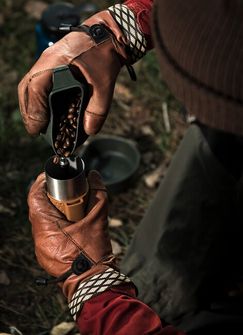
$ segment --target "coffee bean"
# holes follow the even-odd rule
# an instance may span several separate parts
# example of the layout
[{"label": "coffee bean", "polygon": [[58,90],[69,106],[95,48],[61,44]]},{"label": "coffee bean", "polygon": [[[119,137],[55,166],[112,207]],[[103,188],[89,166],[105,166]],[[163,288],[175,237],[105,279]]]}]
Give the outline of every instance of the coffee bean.
[{"label": "coffee bean", "polygon": [[70,145],[70,141],[69,138],[66,138],[65,144],[68,146]]},{"label": "coffee bean", "polygon": [[64,133],[62,133],[62,136],[61,141],[64,142],[66,137],[66,134]]},{"label": "coffee bean", "polygon": [[60,155],[62,155],[63,150],[60,148],[57,149],[57,154]]},{"label": "coffee bean", "polygon": [[55,164],[59,164],[60,160],[60,157],[56,155],[55,157],[54,155],[53,162]]},{"label": "coffee bean", "polygon": [[65,130],[66,126],[65,124],[60,128],[60,132],[63,132]]},{"label": "coffee bean", "polygon": [[66,140],[63,145],[63,148],[66,149],[70,146],[70,142],[69,138],[66,138]]},{"label": "coffee bean", "polygon": [[62,156],[69,157],[75,145],[75,141],[77,129],[77,122],[79,114],[78,112],[79,110],[81,101],[80,98],[80,94],[71,100],[67,108],[66,114],[62,115],[60,118],[58,130],[56,136],[54,140],[54,146],[56,150],[57,156],[54,157],[53,161],[56,165],[60,163],[60,157],[58,156]]}]

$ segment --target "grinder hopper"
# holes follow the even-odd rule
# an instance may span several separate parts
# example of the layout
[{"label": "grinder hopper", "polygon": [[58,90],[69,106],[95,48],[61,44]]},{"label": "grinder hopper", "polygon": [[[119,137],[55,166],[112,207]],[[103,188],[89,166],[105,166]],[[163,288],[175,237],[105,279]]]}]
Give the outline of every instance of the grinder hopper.
[{"label": "grinder hopper", "polygon": [[75,137],[73,141],[73,146],[70,153],[71,155],[76,149],[76,148],[83,144],[88,137],[84,130],[83,125],[83,115],[88,103],[89,98],[88,89],[88,85],[84,77],[80,78],[80,81],[76,80],[72,74],[68,66],[64,65],[58,67],[53,70],[53,85],[52,90],[49,96],[49,104],[50,118],[48,126],[46,132],[44,136],[47,141],[52,147],[55,153],[57,154],[57,148],[55,147],[55,143],[56,137],[58,133],[60,123],[64,116],[67,114],[68,106],[72,100],[79,96],[80,102],[77,111],[77,126],[76,133]]}]

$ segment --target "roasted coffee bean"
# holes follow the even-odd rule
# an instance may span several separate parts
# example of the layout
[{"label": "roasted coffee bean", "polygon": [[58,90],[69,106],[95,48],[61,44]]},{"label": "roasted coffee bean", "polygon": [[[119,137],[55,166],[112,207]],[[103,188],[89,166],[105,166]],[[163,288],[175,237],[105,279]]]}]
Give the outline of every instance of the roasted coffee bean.
[{"label": "roasted coffee bean", "polygon": [[70,145],[70,141],[69,138],[66,138],[65,144],[68,146]]},{"label": "roasted coffee bean", "polygon": [[61,132],[65,131],[66,127],[66,124],[65,124],[60,128],[60,132]]},{"label": "roasted coffee bean", "polygon": [[67,137],[66,140],[63,145],[63,148],[66,149],[70,146],[70,141]]},{"label": "roasted coffee bean", "polygon": [[68,111],[68,113],[72,114],[76,111],[74,107],[70,107]]},{"label": "roasted coffee bean", "polygon": [[59,148],[60,147],[60,143],[57,141],[56,140],[54,144],[55,148]]},{"label": "roasted coffee bean", "polygon": [[57,150],[57,154],[60,155],[62,155],[63,151],[61,148],[58,148]]},{"label": "roasted coffee bean", "polygon": [[54,141],[54,146],[56,150],[57,156],[54,157],[53,162],[56,164],[60,163],[60,157],[58,156],[62,156],[69,157],[75,146],[75,141],[77,129],[77,122],[79,114],[80,103],[81,103],[80,97],[80,93],[75,99],[72,99],[67,107],[67,113],[61,116],[59,125],[56,137]]},{"label": "roasted coffee bean", "polygon": [[55,164],[59,164],[60,160],[60,157],[56,155],[55,157],[54,155],[53,162]]},{"label": "roasted coffee bean", "polygon": [[66,134],[64,132],[62,135],[61,141],[64,142],[66,137]]}]

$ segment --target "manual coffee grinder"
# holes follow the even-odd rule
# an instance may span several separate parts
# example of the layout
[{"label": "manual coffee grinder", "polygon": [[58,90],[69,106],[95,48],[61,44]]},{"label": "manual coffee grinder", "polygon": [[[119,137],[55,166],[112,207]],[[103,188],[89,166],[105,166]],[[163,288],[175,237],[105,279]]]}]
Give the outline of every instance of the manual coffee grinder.
[{"label": "manual coffee grinder", "polygon": [[48,197],[55,207],[63,213],[69,221],[75,222],[83,218],[88,194],[88,185],[85,174],[85,166],[83,161],[79,156],[75,155],[75,150],[88,138],[83,128],[83,115],[87,105],[88,97],[87,84],[84,79],[80,82],[74,78],[68,66],[60,66],[53,70],[53,87],[49,97],[50,121],[44,137],[52,147],[55,155],[49,158],[45,165],[45,171]]}]

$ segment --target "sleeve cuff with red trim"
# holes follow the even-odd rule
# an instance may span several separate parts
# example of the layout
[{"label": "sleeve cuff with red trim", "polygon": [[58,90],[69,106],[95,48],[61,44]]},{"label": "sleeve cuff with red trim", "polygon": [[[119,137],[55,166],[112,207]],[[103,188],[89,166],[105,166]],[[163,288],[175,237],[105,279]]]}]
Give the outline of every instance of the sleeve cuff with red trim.
[{"label": "sleeve cuff with red trim", "polygon": [[72,297],[70,303],[69,301],[69,306],[70,312],[75,321],[77,315],[80,311],[84,303],[94,297],[115,286],[128,283],[132,283],[130,279],[125,275],[119,272],[114,269],[109,267],[104,272],[96,274],[85,281],[82,281],[79,285],[76,291]]}]

